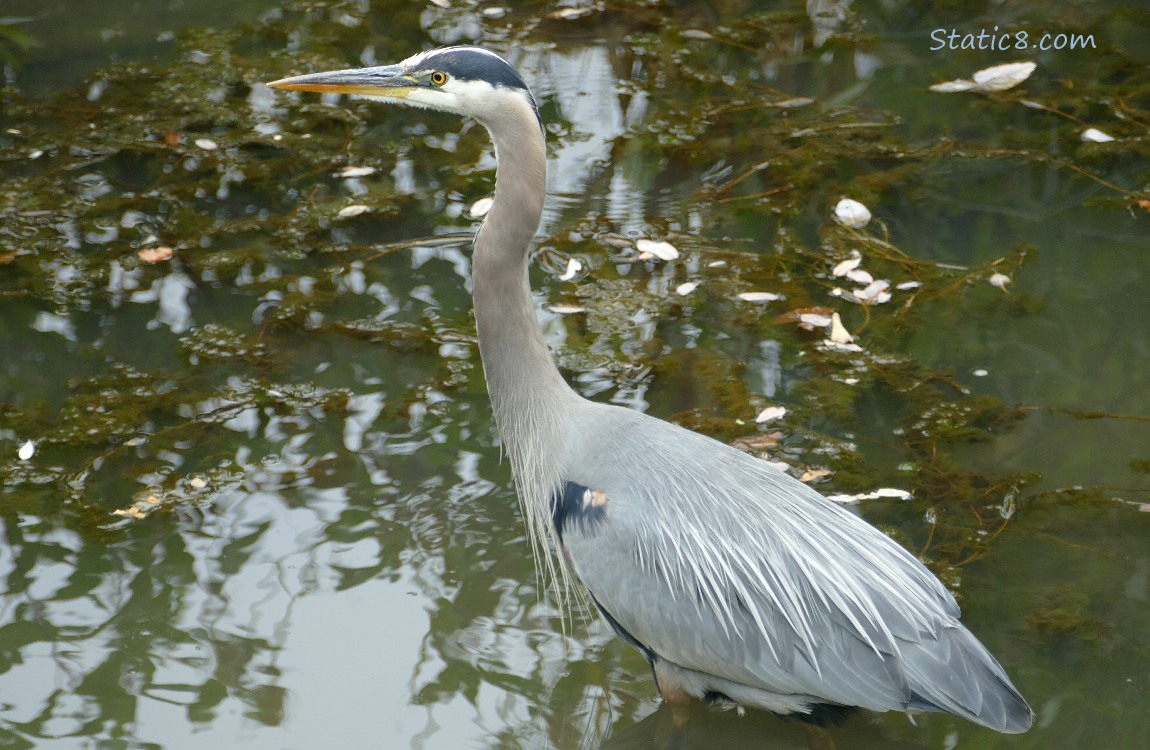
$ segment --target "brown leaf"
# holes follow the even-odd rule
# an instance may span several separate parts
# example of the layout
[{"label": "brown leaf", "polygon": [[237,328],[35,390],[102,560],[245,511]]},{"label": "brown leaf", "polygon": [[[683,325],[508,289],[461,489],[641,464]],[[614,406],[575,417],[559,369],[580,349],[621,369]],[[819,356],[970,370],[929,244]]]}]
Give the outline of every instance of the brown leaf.
[{"label": "brown leaf", "polygon": [[742,437],[733,441],[732,446],[747,452],[756,452],[765,450],[779,443],[784,436],[783,432],[775,431],[776,432],[758,434]]}]

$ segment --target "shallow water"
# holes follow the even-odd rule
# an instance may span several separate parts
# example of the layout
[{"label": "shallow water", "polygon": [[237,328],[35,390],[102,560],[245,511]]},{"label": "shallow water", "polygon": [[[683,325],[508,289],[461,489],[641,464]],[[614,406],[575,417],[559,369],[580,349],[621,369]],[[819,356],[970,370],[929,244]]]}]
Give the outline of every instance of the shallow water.
[{"label": "shallow water", "polygon": [[[1150,484],[1150,398],[1147,210],[1147,11],[1119,3],[1047,11],[1042,4],[826,4],[612,4],[575,19],[548,17],[554,6],[342,1],[174,4],[102,3],[100,16],[81,17],[74,2],[18,3],[3,14],[34,19],[0,28],[10,86],[0,93],[0,513],[0,745],[15,747],[707,747],[818,747],[825,739],[767,714],[696,711],[676,730],[641,657],[585,612],[566,622],[541,590],[483,387],[468,299],[470,205],[491,192],[494,158],[482,130],[445,115],[268,91],[261,82],[298,72],[396,60],[432,44],[480,41],[509,56],[535,90],[550,134],[550,191],[533,279],[546,331],[565,373],[586,396],[645,410],[726,440],[774,434],[766,451],[832,494],[901,487],[914,499],[863,501],[858,511],[918,553],[960,597],[966,622],[1001,660],[1039,715],[1030,734],[1006,738],[952,717],[858,714],[828,731],[836,747],[1143,747],[1150,736]],[[994,27],[1095,35],[1096,48],[1015,54],[930,50],[932,29]],[[1002,62],[1034,58],[1038,71],[1018,88],[995,95],[930,93],[926,87]],[[920,284],[865,307],[832,292],[857,286],[830,271],[856,250],[873,278]],[[816,306],[838,311],[861,352],[826,350],[826,330],[803,331],[784,313]],[[833,223],[830,212],[844,195],[868,204],[876,219],[858,232]],[[682,254],[671,262],[637,259],[635,239],[670,240]],[[753,417],[769,404],[788,408],[782,420],[758,426]],[[149,265],[137,251],[173,247],[173,258]],[[1110,144],[1081,141],[1086,125],[1116,137]],[[740,300],[748,291],[784,295],[770,303]],[[570,257],[584,264],[572,280],[560,280]],[[376,168],[370,175],[340,176],[346,166]],[[24,51],[8,27],[40,43]]]}]

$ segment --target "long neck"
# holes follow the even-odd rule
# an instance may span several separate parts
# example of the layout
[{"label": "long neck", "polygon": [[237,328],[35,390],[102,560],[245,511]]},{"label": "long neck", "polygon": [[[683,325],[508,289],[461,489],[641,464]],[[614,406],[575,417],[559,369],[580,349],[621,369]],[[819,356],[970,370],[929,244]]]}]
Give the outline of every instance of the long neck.
[{"label": "long neck", "polygon": [[555,366],[538,321],[528,279],[529,251],[541,217],[546,187],[546,161],[543,135],[532,121],[531,126],[501,137],[492,134],[498,162],[494,204],[477,236],[473,261],[473,292],[480,351],[494,413],[524,501],[542,500],[560,478],[556,450],[563,437],[564,418],[577,396],[565,382]]}]

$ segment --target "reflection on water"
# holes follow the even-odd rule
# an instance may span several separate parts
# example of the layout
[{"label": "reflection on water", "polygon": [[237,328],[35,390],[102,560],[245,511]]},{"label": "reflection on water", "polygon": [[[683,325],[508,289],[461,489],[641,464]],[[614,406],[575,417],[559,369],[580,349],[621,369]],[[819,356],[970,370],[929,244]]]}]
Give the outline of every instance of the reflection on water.
[{"label": "reflection on water", "polygon": [[[612,6],[566,22],[541,5],[404,4],[327,0],[274,8],[239,5],[217,33],[173,32],[171,67],[112,32],[65,68],[52,50],[78,32],[37,21],[44,44],[9,72],[18,87],[0,92],[0,506],[0,745],[15,747],[665,747],[820,747],[828,738],[762,713],[692,711],[684,728],[658,700],[644,660],[585,611],[565,619],[540,588],[486,398],[470,314],[467,207],[491,192],[494,155],[479,128],[433,114],[272,94],[258,82],[304,70],[393,60],[434,42],[485,40],[515,61],[535,88],[550,132],[551,181],[534,284],[545,330],[566,373],[586,396],[647,410],[726,439],[751,436],[797,468],[830,468],[826,492],[907,487],[914,502],[874,502],[860,511],[924,557],[962,599],[968,624],[999,656],[1040,715],[1031,734],[1007,739],[949,717],[856,714],[828,733],[837,747],[1142,747],[1150,727],[1141,707],[1150,688],[1147,479],[1145,281],[1150,276],[1138,197],[1145,165],[1132,149],[1149,117],[1122,93],[1146,78],[1115,48],[1090,56],[1046,55],[1024,94],[1049,108],[1021,107],[1016,98],[938,97],[925,87],[1001,60],[963,54],[926,56],[926,27],[962,24],[923,2],[915,19],[875,4]],[[844,302],[829,269],[855,249],[877,277],[920,282],[873,309]],[[863,351],[829,352],[785,313],[820,308],[838,310]],[[829,209],[846,193],[869,204],[878,220],[862,234],[829,223]],[[683,255],[669,264],[637,258],[633,239],[670,239]],[[1077,123],[1049,111],[1066,111],[1120,137],[1117,144],[1081,144]],[[787,405],[787,420],[759,429],[752,418],[766,404]],[[137,250],[170,245],[174,259],[148,265]],[[64,95],[36,99],[56,65]],[[1026,24],[1070,23],[1020,5]],[[1014,278],[1008,294],[985,283],[996,270]],[[738,300],[742,291],[783,295],[769,304]],[[584,263],[574,280],[559,279],[569,257]]]}]

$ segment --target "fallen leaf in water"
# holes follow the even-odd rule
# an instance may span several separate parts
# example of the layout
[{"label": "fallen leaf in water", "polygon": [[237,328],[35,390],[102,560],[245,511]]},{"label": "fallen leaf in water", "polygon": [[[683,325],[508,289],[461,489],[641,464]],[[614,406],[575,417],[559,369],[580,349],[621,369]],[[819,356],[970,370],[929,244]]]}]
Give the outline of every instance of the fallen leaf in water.
[{"label": "fallen leaf in water", "polygon": [[806,470],[800,477],[800,481],[805,483],[830,475],[831,471],[827,469]]},{"label": "fallen leaf in water", "polygon": [[736,448],[746,451],[762,451],[779,443],[785,435],[781,432],[773,432],[747,436],[736,439],[732,444]]}]

